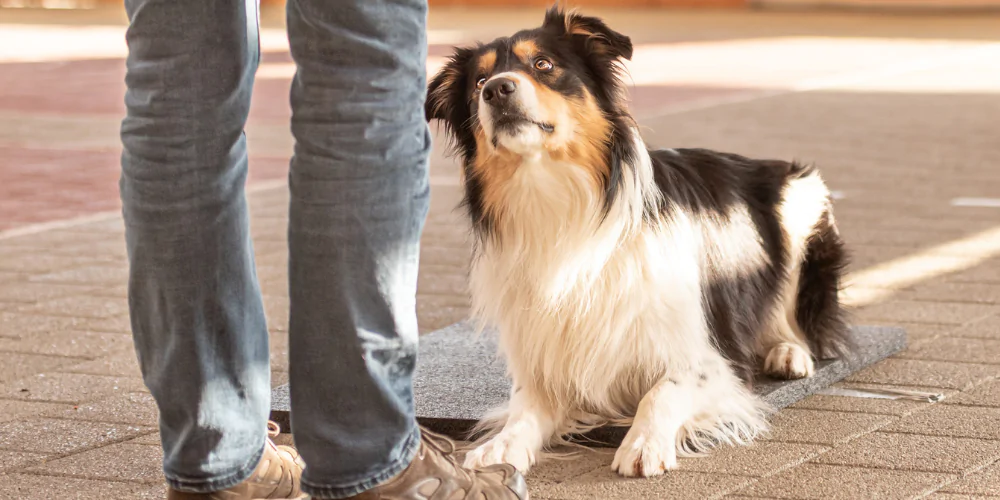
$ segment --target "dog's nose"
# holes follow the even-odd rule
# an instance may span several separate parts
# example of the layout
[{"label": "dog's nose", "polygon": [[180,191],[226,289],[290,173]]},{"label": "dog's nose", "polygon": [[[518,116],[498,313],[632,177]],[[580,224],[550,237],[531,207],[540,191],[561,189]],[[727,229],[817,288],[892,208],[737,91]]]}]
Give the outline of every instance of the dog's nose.
[{"label": "dog's nose", "polygon": [[509,97],[515,93],[517,87],[515,81],[509,78],[495,78],[487,83],[483,89],[483,100],[492,105],[499,105],[507,102]]}]

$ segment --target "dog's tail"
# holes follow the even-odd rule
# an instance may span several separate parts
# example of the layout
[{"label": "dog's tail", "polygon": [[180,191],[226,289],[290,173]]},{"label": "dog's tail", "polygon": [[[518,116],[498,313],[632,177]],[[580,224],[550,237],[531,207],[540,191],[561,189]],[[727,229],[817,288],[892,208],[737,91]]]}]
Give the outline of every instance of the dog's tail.
[{"label": "dog's tail", "polygon": [[817,223],[814,232],[807,241],[803,261],[801,265],[796,302],[796,321],[803,332],[815,356],[819,359],[828,359],[852,354],[856,347],[851,339],[845,311],[839,299],[839,294],[848,261],[848,256],[843,242],[836,227],[832,213],[829,208]]}]

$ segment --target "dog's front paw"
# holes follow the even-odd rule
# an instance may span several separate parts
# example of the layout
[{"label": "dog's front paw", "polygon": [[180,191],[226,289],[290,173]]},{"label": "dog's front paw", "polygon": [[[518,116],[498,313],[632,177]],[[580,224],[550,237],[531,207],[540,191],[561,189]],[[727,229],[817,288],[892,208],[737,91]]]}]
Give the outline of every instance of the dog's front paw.
[{"label": "dog's front paw", "polygon": [[797,345],[790,343],[780,343],[772,348],[765,359],[764,368],[764,373],[778,378],[789,379],[798,379],[812,376],[815,371],[813,360],[809,352]]},{"label": "dog's front paw", "polygon": [[625,477],[651,477],[661,475],[666,471],[677,467],[676,445],[674,436],[664,436],[652,429],[641,430],[633,427],[628,433],[620,446],[617,450],[612,465],[612,469]]},{"label": "dog's front paw", "polygon": [[535,462],[535,450],[526,443],[518,439],[516,435],[506,435],[502,433],[489,441],[469,452],[465,458],[464,467],[470,469],[480,469],[487,466],[506,463],[512,465],[522,473],[526,473]]}]

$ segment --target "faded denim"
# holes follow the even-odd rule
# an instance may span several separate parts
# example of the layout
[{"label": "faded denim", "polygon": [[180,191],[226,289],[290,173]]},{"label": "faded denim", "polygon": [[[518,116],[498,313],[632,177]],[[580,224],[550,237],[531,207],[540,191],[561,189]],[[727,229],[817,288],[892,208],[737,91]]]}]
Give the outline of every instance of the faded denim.
[{"label": "faded denim", "polygon": [[[418,334],[415,307],[419,241],[429,203],[428,156],[431,142],[423,111],[426,77],[426,0],[288,0],[289,45],[298,70],[291,88],[292,130],[296,143],[289,174],[290,381],[293,425],[298,447],[307,464],[302,489],[321,498],[342,498],[367,490],[399,473],[410,462],[419,444],[411,388]],[[247,478],[261,457],[270,402],[268,333],[255,269],[244,186],[248,168],[245,128],[259,55],[257,0],[125,0],[129,18],[126,108],[121,134],[123,144],[121,190],[130,265],[129,300],[135,344],[144,379],[159,407],[165,476],[172,488],[201,493],[228,488]]]}]

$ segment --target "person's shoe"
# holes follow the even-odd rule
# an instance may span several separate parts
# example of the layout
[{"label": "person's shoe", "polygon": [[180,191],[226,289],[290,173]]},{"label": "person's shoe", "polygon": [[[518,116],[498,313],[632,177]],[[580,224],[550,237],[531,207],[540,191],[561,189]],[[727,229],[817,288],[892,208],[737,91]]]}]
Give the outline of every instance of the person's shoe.
[{"label": "person's shoe", "polygon": [[370,490],[350,498],[350,500],[420,500],[429,498],[455,500],[528,500],[529,496],[524,478],[514,467],[506,464],[492,466],[479,470],[468,470],[460,466],[454,456],[455,450],[454,444],[446,438],[421,428],[422,439],[419,451],[409,467],[392,479]]},{"label": "person's shoe", "polygon": [[300,489],[300,481],[304,464],[295,448],[284,446],[276,446],[271,439],[279,434],[280,430],[275,422],[268,422],[268,437],[261,460],[252,474],[247,480],[231,488],[222,491],[198,494],[181,492],[168,488],[167,500],[251,500],[294,499],[305,498]]}]

